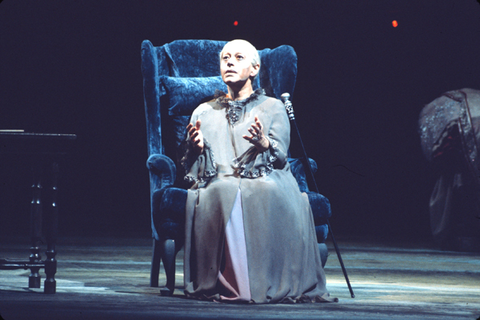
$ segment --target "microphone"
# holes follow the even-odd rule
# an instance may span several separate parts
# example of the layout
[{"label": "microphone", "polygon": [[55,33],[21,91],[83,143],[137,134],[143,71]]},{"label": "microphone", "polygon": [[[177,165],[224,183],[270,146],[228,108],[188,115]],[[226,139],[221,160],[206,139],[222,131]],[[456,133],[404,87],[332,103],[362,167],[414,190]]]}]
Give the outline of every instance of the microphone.
[{"label": "microphone", "polygon": [[290,121],[294,121],[295,119],[293,107],[291,101],[289,100],[290,96],[290,94],[288,93],[283,93],[281,96],[281,98],[284,104]]}]

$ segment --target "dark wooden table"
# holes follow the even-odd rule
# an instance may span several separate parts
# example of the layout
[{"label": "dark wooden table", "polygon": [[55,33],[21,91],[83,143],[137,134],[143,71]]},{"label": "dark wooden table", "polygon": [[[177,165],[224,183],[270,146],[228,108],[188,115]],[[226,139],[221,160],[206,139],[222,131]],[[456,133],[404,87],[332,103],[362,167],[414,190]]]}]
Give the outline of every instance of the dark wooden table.
[{"label": "dark wooden table", "polygon": [[[57,238],[58,224],[58,182],[60,170],[60,163],[66,153],[72,148],[73,142],[76,138],[76,134],[57,134],[14,132],[0,132],[0,160],[5,157],[20,157],[32,168],[33,176],[31,209],[30,216],[30,227],[31,239],[30,256],[28,260],[0,259],[0,270],[30,269],[31,273],[29,277],[29,288],[41,288],[41,277],[39,273],[40,268],[45,268],[46,278],[44,282],[44,292],[52,294],[56,292],[56,283],[55,276],[57,269],[56,251],[55,247]],[[47,245],[46,259],[42,260],[40,252],[40,244],[44,236],[44,232]],[[46,192],[50,203],[44,205],[44,196]],[[49,181],[49,187],[44,189],[44,181]]]}]

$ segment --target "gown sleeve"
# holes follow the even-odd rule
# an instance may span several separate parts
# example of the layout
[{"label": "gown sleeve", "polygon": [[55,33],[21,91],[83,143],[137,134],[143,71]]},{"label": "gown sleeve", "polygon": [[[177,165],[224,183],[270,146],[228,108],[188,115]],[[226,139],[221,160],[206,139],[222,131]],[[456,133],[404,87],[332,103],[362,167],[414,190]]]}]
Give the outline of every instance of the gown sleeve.
[{"label": "gown sleeve", "polygon": [[250,178],[254,178],[267,175],[275,169],[283,169],[288,159],[288,149],[290,141],[290,124],[286,113],[283,104],[277,100],[268,116],[271,116],[271,124],[266,133],[267,138],[270,142],[267,151],[259,152],[253,145],[245,152],[234,160],[233,165],[234,169],[243,177]]},{"label": "gown sleeve", "polygon": [[[189,182],[198,183],[200,187],[217,174],[215,159],[211,146],[207,139],[204,138],[204,147],[201,154],[197,154],[193,148],[189,140],[188,133],[185,142],[185,152],[183,158],[181,159],[181,163],[185,170],[186,174],[184,179]],[[199,117],[199,113],[193,112],[190,123],[194,124]]]}]

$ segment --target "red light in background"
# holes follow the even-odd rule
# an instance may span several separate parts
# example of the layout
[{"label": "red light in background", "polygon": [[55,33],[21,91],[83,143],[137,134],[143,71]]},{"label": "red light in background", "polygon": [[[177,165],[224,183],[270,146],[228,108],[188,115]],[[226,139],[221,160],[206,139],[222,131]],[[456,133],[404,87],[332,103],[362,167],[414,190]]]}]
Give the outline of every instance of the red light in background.
[{"label": "red light in background", "polygon": [[238,26],[238,21],[234,21],[233,25],[236,26]]},{"label": "red light in background", "polygon": [[392,25],[395,29],[398,25],[398,22],[395,20],[392,21]]}]

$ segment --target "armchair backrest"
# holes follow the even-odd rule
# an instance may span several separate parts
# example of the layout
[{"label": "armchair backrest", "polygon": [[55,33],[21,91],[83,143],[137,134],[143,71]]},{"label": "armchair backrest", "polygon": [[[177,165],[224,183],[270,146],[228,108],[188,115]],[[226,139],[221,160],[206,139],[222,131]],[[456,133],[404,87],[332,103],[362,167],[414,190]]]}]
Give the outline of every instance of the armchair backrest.
[{"label": "armchair backrest", "polygon": [[[144,88],[144,96],[147,131],[148,155],[159,154],[164,154],[170,157],[178,164],[178,151],[180,144],[185,138],[185,128],[193,111],[200,103],[210,100],[218,89],[226,92],[226,86],[220,78],[219,53],[227,41],[197,40],[177,40],[158,47],[153,46],[149,39],[142,42],[142,69]],[[268,95],[279,99],[282,93],[287,92],[293,95],[297,71],[297,55],[291,46],[283,45],[273,49],[264,49],[259,51],[262,66],[253,88],[262,87]]]}]

